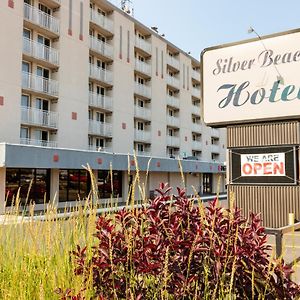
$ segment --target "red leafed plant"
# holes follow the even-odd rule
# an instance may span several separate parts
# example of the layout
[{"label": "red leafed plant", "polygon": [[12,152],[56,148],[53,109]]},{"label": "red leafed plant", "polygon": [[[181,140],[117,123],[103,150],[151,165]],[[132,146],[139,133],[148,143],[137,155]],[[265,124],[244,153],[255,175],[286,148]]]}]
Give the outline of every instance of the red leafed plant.
[{"label": "red leafed plant", "polygon": [[300,287],[289,279],[292,269],[279,260],[270,259],[270,248],[266,244],[266,236],[259,217],[253,214],[247,219],[243,217],[239,209],[226,209],[219,207],[217,199],[211,202],[207,208],[197,205],[187,198],[184,191],[178,188],[178,195],[170,197],[171,188],[161,183],[158,196],[142,209],[124,209],[113,216],[109,215],[100,216],[97,221],[95,235],[97,242],[88,254],[87,248],[78,246],[73,253],[76,265],[75,273],[83,278],[82,291],[77,295],[73,295],[69,289],[65,292],[59,290],[61,299],[87,299],[85,295],[88,289],[94,299],[205,299],[293,299],[300,295]]}]

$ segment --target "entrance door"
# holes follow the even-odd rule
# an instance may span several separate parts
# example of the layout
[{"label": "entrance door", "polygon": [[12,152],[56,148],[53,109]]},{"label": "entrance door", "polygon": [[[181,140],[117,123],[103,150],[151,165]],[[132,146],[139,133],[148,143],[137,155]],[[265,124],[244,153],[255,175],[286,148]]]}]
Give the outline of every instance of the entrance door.
[{"label": "entrance door", "polygon": [[212,186],[213,180],[212,173],[204,173],[203,176],[203,194],[211,194],[212,192]]}]

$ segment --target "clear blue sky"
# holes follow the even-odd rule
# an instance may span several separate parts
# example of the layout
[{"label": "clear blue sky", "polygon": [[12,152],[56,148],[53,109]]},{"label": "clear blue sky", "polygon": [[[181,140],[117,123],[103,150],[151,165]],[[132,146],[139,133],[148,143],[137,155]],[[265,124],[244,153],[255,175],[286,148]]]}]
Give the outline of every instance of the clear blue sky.
[{"label": "clear blue sky", "polygon": [[[226,0],[187,0],[183,1],[175,0],[132,0],[134,7],[134,17],[147,26],[157,26],[160,34],[164,33],[166,38],[180,48],[187,52],[191,50],[191,55],[198,59],[201,51],[207,47],[216,45],[255,37],[255,35],[246,33],[250,25],[261,35],[265,35],[300,27],[300,0]],[[114,4],[120,7],[120,0],[109,0]]]}]

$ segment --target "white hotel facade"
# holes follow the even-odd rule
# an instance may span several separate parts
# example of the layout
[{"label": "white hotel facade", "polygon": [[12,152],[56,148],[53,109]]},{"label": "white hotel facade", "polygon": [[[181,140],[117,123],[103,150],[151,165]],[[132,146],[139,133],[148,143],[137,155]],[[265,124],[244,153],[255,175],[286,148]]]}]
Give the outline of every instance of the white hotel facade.
[{"label": "white hotel facade", "polygon": [[[63,206],[87,195],[90,188],[89,178],[83,166],[90,165],[97,180],[100,200],[111,197],[111,183],[113,183],[113,196],[124,202],[135,174],[134,151],[137,156],[141,180],[145,185],[147,196],[153,196],[153,191],[160,182],[168,182],[174,187],[184,185],[178,164],[178,156],[181,160],[184,180],[188,195],[193,193],[192,186],[200,193],[214,193],[225,190],[225,178],[224,165],[226,149],[225,130],[206,127],[203,123],[200,110],[201,102],[200,62],[121,10],[105,0],[1,0],[0,5],[0,121],[0,214],[5,210],[5,201],[10,205],[12,197],[20,189],[20,197],[25,201],[29,185],[33,184],[28,197],[41,209],[45,200],[55,199],[58,206]],[[110,167],[113,171],[113,179],[109,174]],[[146,180],[147,168],[150,172]]]}]

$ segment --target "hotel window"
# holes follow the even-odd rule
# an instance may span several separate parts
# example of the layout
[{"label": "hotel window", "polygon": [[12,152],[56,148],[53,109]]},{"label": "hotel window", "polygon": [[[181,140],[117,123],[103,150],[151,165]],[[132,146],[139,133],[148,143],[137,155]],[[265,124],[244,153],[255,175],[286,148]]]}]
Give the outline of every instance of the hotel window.
[{"label": "hotel window", "polygon": [[116,198],[117,197],[122,197],[122,173],[123,172],[119,171],[99,170],[98,173],[98,183],[97,181],[99,196],[101,198],[111,198],[111,196]]},{"label": "hotel window", "polygon": [[140,152],[144,152],[145,148],[144,150],[144,144],[137,144],[137,150]]},{"label": "hotel window", "polygon": [[143,131],[144,129],[144,123],[142,122],[137,122],[137,126],[138,130],[139,130]]},{"label": "hotel window", "polygon": [[27,38],[28,39],[32,38],[31,37],[31,31],[27,29],[24,28],[23,31],[23,37]]},{"label": "hotel window", "polygon": [[30,64],[27,62],[23,61],[22,64],[22,72],[29,73],[30,73]]},{"label": "hotel window", "polygon": [[95,138],[95,143],[97,148],[104,148],[105,146],[105,140],[100,138]]},{"label": "hotel window", "polygon": [[138,77],[137,78],[137,82],[140,84],[144,85],[145,83],[145,82],[144,78]]},{"label": "hotel window", "polygon": [[137,99],[137,105],[140,107],[144,107],[145,105],[144,106],[144,101],[139,99]]},{"label": "hotel window", "polygon": [[36,98],[35,103],[35,108],[41,110],[45,111],[49,111],[49,101],[44,99]]},{"label": "hotel window", "polygon": [[50,72],[49,70],[38,66],[36,70],[36,75],[48,79],[50,78]]},{"label": "hotel window", "polygon": [[100,86],[96,86],[96,93],[99,95],[105,95],[105,88],[104,88]]},{"label": "hotel window", "polygon": [[38,7],[40,8],[38,9],[45,13],[49,15],[51,15],[51,9],[48,7],[40,3],[39,3]]},{"label": "hotel window", "polygon": [[96,120],[97,122],[101,122],[104,123],[105,121],[105,115],[103,114],[104,113],[96,112]]},{"label": "hotel window", "polygon": [[20,138],[23,139],[29,139],[29,128],[25,127],[21,127],[20,132]]},{"label": "hotel window", "polygon": [[22,94],[21,99],[21,107],[30,107],[30,99],[29,95],[26,95]]}]

